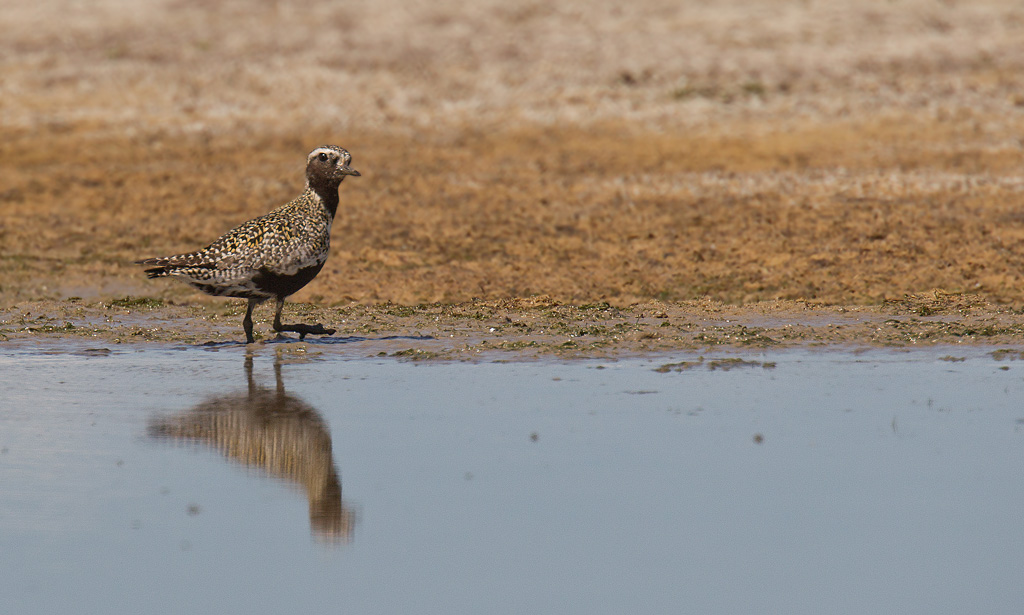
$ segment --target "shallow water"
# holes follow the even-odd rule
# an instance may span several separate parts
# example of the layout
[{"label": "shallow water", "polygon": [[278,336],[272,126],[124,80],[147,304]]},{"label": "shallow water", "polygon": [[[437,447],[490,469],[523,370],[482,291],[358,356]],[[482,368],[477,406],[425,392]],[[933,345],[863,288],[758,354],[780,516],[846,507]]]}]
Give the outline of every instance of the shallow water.
[{"label": "shallow water", "polygon": [[758,365],[700,364],[681,371],[655,371],[657,367],[695,357],[552,363],[417,363],[304,355],[300,348],[264,347],[251,356],[242,348],[156,350],[130,346],[49,354],[38,348],[0,351],[0,588],[5,612],[216,613],[342,611],[358,613],[909,613],[1014,612],[1024,608],[1024,534],[1019,516],[1024,507],[1024,363],[998,362],[983,350],[959,351],[964,361],[942,360],[943,351],[845,353],[797,351],[741,357]]}]

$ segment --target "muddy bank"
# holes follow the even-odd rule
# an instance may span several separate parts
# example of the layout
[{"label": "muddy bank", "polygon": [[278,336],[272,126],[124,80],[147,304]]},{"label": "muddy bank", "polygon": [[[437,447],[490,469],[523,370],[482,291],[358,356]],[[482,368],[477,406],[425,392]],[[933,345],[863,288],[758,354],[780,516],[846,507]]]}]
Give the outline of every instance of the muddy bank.
[{"label": "muddy bank", "polygon": [[[789,301],[764,302],[740,307],[709,301],[672,303],[647,302],[619,308],[606,303],[564,305],[545,297],[517,300],[438,304],[320,307],[309,304],[290,305],[285,321],[319,322],[337,329],[335,335],[298,340],[295,336],[276,338],[269,327],[270,309],[256,311],[257,344],[286,342],[294,351],[337,352],[357,357],[388,356],[411,360],[436,359],[520,360],[546,356],[572,358],[636,355],[677,351],[712,351],[716,349],[779,349],[803,347],[902,348],[944,345],[977,345],[1016,348],[1024,341],[1024,319],[1019,312],[995,307],[976,297],[934,293],[866,307],[839,307]],[[125,298],[109,302],[30,302],[0,311],[0,339],[10,348],[32,344],[108,347],[118,344],[151,344],[181,346],[242,344],[242,302],[178,305],[147,298]]]}]

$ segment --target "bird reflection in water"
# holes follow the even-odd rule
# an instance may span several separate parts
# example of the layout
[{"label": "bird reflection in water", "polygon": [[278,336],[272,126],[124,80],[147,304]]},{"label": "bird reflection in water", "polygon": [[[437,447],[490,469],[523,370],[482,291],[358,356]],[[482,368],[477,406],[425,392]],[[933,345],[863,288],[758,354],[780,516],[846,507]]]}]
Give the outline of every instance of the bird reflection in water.
[{"label": "bird reflection in water", "polygon": [[316,409],[284,390],[280,360],[274,362],[276,388],[272,390],[257,384],[253,377],[253,357],[247,354],[244,365],[247,383],[247,392],[212,397],[187,411],[171,417],[154,420],[147,430],[151,437],[182,442],[199,442],[218,450],[228,458],[250,468],[257,468],[274,477],[285,479],[302,487],[308,496],[311,531],[316,538],[333,543],[351,542],[355,521],[354,511],[347,507],[341,497],[341,483],[333,462],[331,436],[324,421]]}]

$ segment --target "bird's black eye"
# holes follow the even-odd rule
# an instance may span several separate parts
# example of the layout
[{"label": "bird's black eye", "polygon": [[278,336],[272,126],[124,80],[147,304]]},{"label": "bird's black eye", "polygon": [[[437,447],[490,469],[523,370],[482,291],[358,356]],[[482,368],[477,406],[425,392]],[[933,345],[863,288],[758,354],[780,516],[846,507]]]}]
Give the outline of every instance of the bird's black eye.
[{"label": "bird's black eye", "polygon": [[328,159],[328,154],[323,152],[319,153],[318,158],[321,162],[326,162]]}]

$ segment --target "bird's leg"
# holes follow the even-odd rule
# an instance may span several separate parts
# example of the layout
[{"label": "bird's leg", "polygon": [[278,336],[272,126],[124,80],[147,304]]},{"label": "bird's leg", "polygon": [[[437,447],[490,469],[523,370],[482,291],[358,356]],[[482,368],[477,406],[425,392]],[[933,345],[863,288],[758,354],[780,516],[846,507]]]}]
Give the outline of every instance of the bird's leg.
[{"label": "bird's leg", "polygon": [[281,324],[281,315],[284,303],[284,298],[279,297],[277,300],[273,328],[277,332],[298,332],[302,341],[307,334],[322,335],[330,335],[335,333],[335,329],[330,329],[324,328],[322,324],[311,325],[305,324]]},{"label": "bird's leg", "polygon": [[248,305],[246,314],[243,320],[243,326],[246,336],[246,343],[250,344],[254,343],[252,313],[255,307],[260,302],[256,299],[250,298],[248,301]]}]

